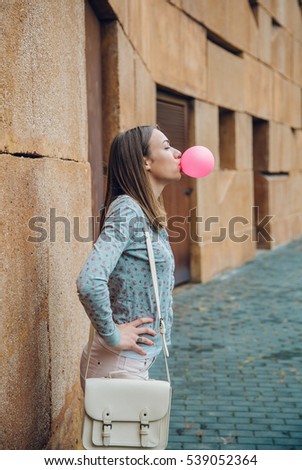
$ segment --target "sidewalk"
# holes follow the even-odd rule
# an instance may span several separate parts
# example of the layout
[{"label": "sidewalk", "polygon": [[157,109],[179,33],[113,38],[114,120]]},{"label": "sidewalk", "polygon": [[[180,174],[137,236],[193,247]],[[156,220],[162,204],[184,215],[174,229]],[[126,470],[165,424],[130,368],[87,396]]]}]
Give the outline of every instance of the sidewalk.
[{"label": "sidewalk", "polygon": [[[170,348],[169,362],[173,389],[169,444],[168,449],[205,449],[302,449],[302,239],[271,251],[261,251],[253,261],[206,284],[191,284],[175,289],[174,308],[173,344]],[[150,374],[151,378],[165,378],[163,358],[155,363]]]}]

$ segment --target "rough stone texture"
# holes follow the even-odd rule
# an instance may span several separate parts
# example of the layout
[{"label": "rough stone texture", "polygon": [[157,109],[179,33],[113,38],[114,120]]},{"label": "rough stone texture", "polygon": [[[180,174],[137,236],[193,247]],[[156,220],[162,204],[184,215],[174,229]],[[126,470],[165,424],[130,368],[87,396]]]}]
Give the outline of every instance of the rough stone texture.
[{"label": "rough stone texture", "polygon": [[295,40],[293,42],[293,50],[292,71],[292,79],[295,83],[301,87],[302,87],[302,59],[301,61],[302,53],[302,43]]},{"label": "rough stone texture", "polygon": [[295,133],[291,128],[283,124],[270,121],[262,129],[263,134],[254,139],[254,170],[264,171],[272,173],[283,172],[287,172],[297,167],[295,141]]},{"label": "rough stone texture", "polygon": [[293,169],[302,170],[302,129],[298,129],[300,130],[295,130],[295,157],[293,167]]},{"label": "rough stone texture", "polygon": [[257,11],[258,31],[258,55],[259,59],[269,65],[271,64],[272,47],[271,43],[272,23],[271,17],[265,9],[258,5]]},{"label": "rough stone texture", "polygon": [[[201,254],[200,269],[202,282],[206,282],[220,272],[233,268],[253,258],[255,254],[255,244],[252,239],[253,223],[252,217],[253,195],[253,176],[252,171],[220,170],[214,172],[202,181],[198,181],[197,186],[198,215],[202,218],[198,226],[197,235],[201,238],[197,244]],[[198,247],[193,248],[198,255]],[[195,273],[199,271],[195,265]],[[239,199],[238,194],[243,194]]]},{"label": "rough stone texture", "polygon": [[207,66],[208,78],[208,88],[207,99],[211,102],[227,108],[242,111],[244,110],[244,88],[242,85],[244,81],[244,63],[243,59],[227,51],[208,40],[207,45],[208,62]]},{"label": "rough stone texture", "polygon": [[285,29],[278,26],[272,26],[272,58],[271,65],[274,69],[278,71],[287,78],[290,79],[292,74],[292,68],[293,54],[289,54],[288,51],[293,49],[293,39],[291,35]]},{"label": "rough stone texture", "polygon": [[278,123],[272,122],[270,124],[269,147],[269,155],[268,166],[264,169],[270,172],[287,172],[294,168],[295,154],[295,147],[294,134],[290,127]]},{"label": "rough stone texture", "polygon": [[[65,426],[70,413],[78,420],[81,415],[80,401],[76,399],[73,391],[79,380],[79,357],[88,335],[88,323],[76,293],[75,280],[92,242],[82,243],[74,238],[76,234],[74,217],[80,217],[80,234],[85,237],[88,231],[87,209],[90,205],[90,192],[85,191],[90,187],[89,165],[50,158],[26,158],[4,155],[0,159],[4,179],[3,208],[4,260],[4,295],[1,316],[2,335],[1,346],[1,358],[6,360],[8,365],[4,370],[3,381],[6,385],[1,397],[1,414],[2,432],[0,447],[13,449],[38,449],[46,446],[51,435],[55,440],[57,432],[61,435],[60,448],[73,448],[79,438],[79,426],[71,428],[68,433],[61,434],[61,426]],[[70,222],[70,238],[67,227],[65,239],[63,222],[55,221],[53,217],[65,217],[66,228]],[[42,218],[34,222],[33,217]]]},{"label": "rough stone texture", "polygon": [[118,65],[118,26],[116,22],[109,22],[104,24],[101,30],[102,52],[102,70],[107,72],[102,74],[102,107],[103,121],[102,126],[104,130],[103,137],[103,145],[105,160],[108,160],[110,145],[112,140],[119,130],[120,122],[119,84]]},{"label": "rough stone texture", "polygon": [[44,164],[42,159],[23,159],[3,154],[0,159],[2,188],[1,196],[2,222],[2,289],[1,298],[2,302],[1,315],[1,363],[6,365],[2,368],[0,409],[1,423],[0,449],[20,449],[41,448],[46,445],[51,425],[51,387],[49,379],[50,369],[49,318],[48,320],[49,252],[47,244],[43,243],[35,244],[28,241],[28,236],[33,233],[28,226],[29,220],[34,216],[45,215],[41,210],[43,203],[39,198],[36,178],[43,169]]},{"label": "rough stone texture", "polygon": [[9,64],[2,69],[1,83],[5,93],[5,105],[2,118],[3,132],[0,145],[0,150],[9,153],[31,153],[59,158],[82,160],[86,160],[86,93],[85,62],[84,43],[85,39],[84,24],[84,2],[80,0],[69,0],[62,2],[38,2],[31,0],[12,0],[3,2],[1,9],[3,10],[3,33],[5,57]]},{"label": "rough stone texture", "polygon": [[195,99],[194,121],[194,132],[193,130],[194,137],[194,141],[197,145],[201,145],[205,146],[209,148],[213,154],[215,159],[215,169],[218,169],[220,164],[219,155],[219,118],[218,107],[209,103],[196,100]]},{"label": "rough stone texture", "polygon": [[[183,14],[174,6],[163,0],[153,0],[153,2],[119,2],[115,0],[109,1],[116,13],[121,16],[124,29],[130,40],[140,55],[142,60],[150,71],[154,81],[162,86],[166,86],[182,93],[204,99],[206,90],[206,36],[204,28],[187,16]],[[181,44],[182,48],[174,47],[177,43]]]},{"label": "rough stone texture", "polygon": [[302,122],[301,93],[301,88],[295,84],[287,80],[280,75],[276,73],[274,75],[274,112],[273,116],[274,120],[284,123],[294,128],[301,128]]},{"label": "rough stone texture", "polygon": [[48,294],[49,304],[49,330],[51,346],[52,406],[52,420],[56,419],[64,406],[67,395],[79,378],[79,361],[81,350],[88,337],[89,329],[85,314],[77,296],[75,281],[86,255],[91,250],[93,237],[88,231],[91,221],[89,212],[90,204],[90,164],[78,164],[58,160],[45,164],[44,177],[41,181],[41,186],[48,196],[48,206],[56,209],[51,218],[49,252],[49,264],[48,268],[49,278]]},{"label": "rough stone texture", "polygon": [[[178,10],[162,0],[155,0],[154,4],[150,12],[152,20],[152,27],[149,33],[152,46],[150,53],[151,62],[145,59],[150,67],[152,75],[155,81],[160,84],[179,91],[187,95],[192,95],[198,98],[204,98],[206,90],[206,36],[204,28],[193,21],[185,15],[180,15]],[[176,48],[175,43],[181,44],[181,47]],[[161,59],[160,61],[158,55],[161,50]]]},{"label": "rough stone texture", "polygon": [[140,57],[136,52],[119,24],[115,22],[110,22],[102,28],[102,60],[103,70],[107,71],[103,75],[103,128],[106,129],[103,137],[104,143],[104,155],[108,156],[111,142],[117,132],[142,124],[155,124],[156,120],[156,87],[150,73]]},{"label": "rough stone texture", "polygon": [[245,84],[244,88],[245,96],[245,109],[248,113],[263,119],[273,119],[273,73],[270,68],[246,54],[244,54],[244,64],[245,78],[244,82]]},{"label": "rough stone texture", "polygon": [[285,1],[281,0],[259,0],[259,3],[261,3],[271,15],[277,23],[289,30],[294,36],[302,42],[301,17],[301,13],[300,8],[296,0],[289,0]]},{"label": "rough stone texture", "polygon": [[259,246],[263,248],[273,248],[277,246],[288,242],[293,239],[297,238],[301,233],[302,227],[301,222],[302,176],[301,171],[291,171],[289,175],[275,174],[262,174],[255,171],[255,205],[259,207],[259,218],[260,220],[267,215],[272,215],[273,217],[267,225],[266,228],[272,239],[271,241],[263,240],[261,236]]},{"label": "rough stone texture", "polygon": [[138,54],[136,54],[128,39],[120,27],[118,29],[118,54],[119,60],[118,65],[119,77],[120,121],[120,128],[124,129],[136,126],[142,124],[155,124],[156,118],[156,89],[155,84],[148,70]]},{"label": "rough stone texture", "polygon": [[[201,23],[228,43],[241,50],[247,51],[254,55],[257,55],[257,44],[258,36],[257,25],[252,10],[247,2],[238,2],[235,0],[227,0],[223,1],[217,0],[202,0],[198,1],[192,0],[183,0],[182,8],[190,15],[197,19]],[[240,21],[237,20],[240,16]]]}]

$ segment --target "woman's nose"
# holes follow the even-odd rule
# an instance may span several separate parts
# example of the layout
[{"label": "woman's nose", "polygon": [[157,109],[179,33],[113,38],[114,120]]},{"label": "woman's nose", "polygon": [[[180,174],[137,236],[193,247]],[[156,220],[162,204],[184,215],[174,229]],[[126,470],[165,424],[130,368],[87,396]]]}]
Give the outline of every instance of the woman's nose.
[{"label": "woman's nose", "polygon": [[180,159],[182,154],[178,149],[174,149],[174,157],[178,159]]}]

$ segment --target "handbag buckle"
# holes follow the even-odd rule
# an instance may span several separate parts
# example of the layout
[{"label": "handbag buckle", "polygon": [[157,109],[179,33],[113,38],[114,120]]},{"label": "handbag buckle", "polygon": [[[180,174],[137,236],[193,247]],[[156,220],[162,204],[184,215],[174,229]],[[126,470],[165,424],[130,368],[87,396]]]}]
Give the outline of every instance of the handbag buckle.
[{"label": "handbag buckle", "polygon": [[113,430],[112,429],[112,424],[108,423],[109,424],[105,423],[103,425],[103,431]]},{"label": "handbag buckle", "polygon": [[150,425],[148,424],[141,423],[140,426],[140,428],[141,430],[146,428],[149,429]]}]

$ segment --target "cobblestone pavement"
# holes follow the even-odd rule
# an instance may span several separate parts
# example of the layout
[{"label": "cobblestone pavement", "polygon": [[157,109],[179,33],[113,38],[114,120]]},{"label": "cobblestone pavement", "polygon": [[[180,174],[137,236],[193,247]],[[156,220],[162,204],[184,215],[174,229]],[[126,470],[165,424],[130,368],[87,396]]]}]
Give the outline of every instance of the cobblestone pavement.
[{"label": "cobblestone pavement", "polygon": [[[270,251],[257,252],[256,259],[233,271],[223,275],[206,284],[191,284],[175,289],[174,306],[173,344],[170,348],[169,362],[173,389],[169,444],[168,449],[212,450],[223,449],[302,449],[302,239]],[[150,373],[151,378],[165,378],[164,362],[161,357],[156,362]]]}]

